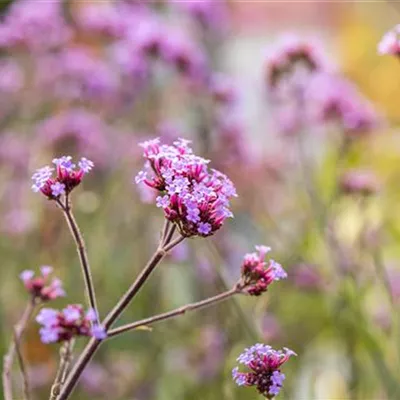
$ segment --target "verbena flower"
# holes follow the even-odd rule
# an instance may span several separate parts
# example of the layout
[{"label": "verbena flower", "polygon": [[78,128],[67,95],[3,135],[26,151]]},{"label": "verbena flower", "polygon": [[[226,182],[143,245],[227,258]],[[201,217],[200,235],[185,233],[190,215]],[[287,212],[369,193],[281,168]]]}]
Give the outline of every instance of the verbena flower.
[{"label": "verbena flower", "polygon": [[378,45],[378,53],[382,55],[396,55],[396,56],[400,55],[400,23],[391,30],[386,33],[382,38]]},{"label": "verbena flower", "polygon": [[376,175],[371,171],[367,170],[349,170],[343,174],[341,178],[339,184],[341,191],[347,194],[357,194],[366,196],[374,194],[378,192],[380,188],[380,184],[378,179]]},{"label": "verbena flower", "polygon": [[[50,199],[58,199],[61,195],[70,193],[77,185],[79,185],[84,175],[90,171],[94,166],[93,162],[83,157],[78,163],[78,169],[72,161],[72,156],[61,156],[63,157],[53,159],[53,163],[57,168],[52,168],[48,166],[43,167],[39,169],[33,174],[32,179],[34,182],[31,189],[36,192],[41,192]],[[56,176],[53,178],[53,173],[56,169]]]},{"label": "verbena flower", "polygon": [[39,332],[43,343],[50,343],[67,341],[74,337],[81,336],[85,336],[94,337],[100,340],[105,339],[107,335],[103,326],[96,323],[97,319],[95,312],[90,309],[86,313],[81,305],[76,304],[72,305],[69,305],[61,311],[49,308],[42,308],[36,318],[36,320],[42,327]]},{"label": "verbena flower", "polygon": [[249,371],[245,372],[240,372],[239,367],[235,367],[232,371],[232,377],[238,386],[256,386],[258,392],[267,398],[271,399],[278,395],[282,387],[285,376],[279,368],[293,355],[297,354],[291,350],[284,347],[283,351],[275,350],[270,346],[262,344],[256,344],[243,352],[237,359],[238,362],[247,366]]},{"label": "verbena flower", "polygon": [[270,89],[275,89],[282,79],[293,73],[295,68],[299,66],[304,66],[310,72],[323,69],[326,63],[318,45],[311,40],[307,40],[299,39],[294,36],[285,36],[274,48],[269,50],[266,59],[266,83]]},{"label": "verbena flower", "polygon": [[190,141],[182,139],[175,141],[173,145],[161,145],[159,139],[153,139],[140,144],[144,150],[144,156],[147,160],[144,170],[139,172],[135,179],[137,184],[143,183],[156,190],[161,194],[156,201],[157,206],[163,209],[165,217],[176,224],[181,234],[186,237],[199,235],[205,237],[214,234],[223,224],[226,218],[233,217],[230,207],[229,201],[232,197],[237,196],[236,191],[231,181],[221,172],[214,170],[209,171],[207,165],[209,161],[195,155],[189,145]]},{"label": "verbena flower", "polygon": [[71,30],[68,26],[63,16],[63,10],[62,1],[58,0],[46,2],[41,2],[39,8],[36,0],[17,0],[11,4],[0,25],[0,48],[24,47],[31,51],[44,50],[62,45],[71,37]]},{"label": "verbena flower", "polygon": [[279,263],[272,260],[265,262],[265,256],[270,250],[270,248],[265,246],[256,246],[257,252],[249,253],[244,256],[244,258],[241,269],[241,273],[242,277],[238,287],[242,291],[251,295],[258,296],[267,290],[269,285],[274,281],[278,281],[287,277],[287,274]]},{"label": "verbena flower", "polygon": [[380,121],[376,111],[372,105],[359,91],[353,83],[338,75],[330,73],[316,73],[309,81],[305,94],[305,100],[312,110],[311,118],[316,119],[316,122],[325,121],[334,121],[340,124],[345,133],[350,137],[357,137],[375,130],[378,126]]},{"label": "verbena flower", "polygon": [[44,302],[55,299],[59,297],[65,296],[65,292],[62,286],[62,281],[57,278],[49,278],[53,271],[53,268],[49,266],[43,266],[40,268],[41,276],[35,276],[34,271],[28,270],[24,270],[20,275],[21,280],[23,281],[24,285],[27,290],[35,299],[39,299]]}]

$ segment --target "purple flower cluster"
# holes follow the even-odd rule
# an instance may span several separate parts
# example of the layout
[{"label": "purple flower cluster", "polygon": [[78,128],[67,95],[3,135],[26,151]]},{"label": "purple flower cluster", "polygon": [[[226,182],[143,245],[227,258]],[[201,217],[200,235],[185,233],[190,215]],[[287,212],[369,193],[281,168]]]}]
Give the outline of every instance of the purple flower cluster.
[{"label": "purple flower cluster", "polygon": [[282,79],[293,74],[296,68],[303,65],[308,71],[315,71],[323,68],[325,62],[323,58],[322,53],[316,44],[309,40],[300,40],[294,36],[287,36],[282,39],[282,41],[277,44],[275,49],[271,49],[268,53],[266,60],[266,80],[267,86],[271,89],[275,89]]},{"label": "purple flower cluster", "polygon": [[381,40],[378,45],[378,50],[379,54],[384,55],[391,55],[400,56],[400,23],[391,30],[386,33]]},{"label": "purple flower cluster", "polygon": [[32,179],[34,182],[31,189],[36,192],[41,192],[50,199],[58,199],[61,195],[70,193],[77,185],[79,185],[84,175],[90,171],[94,166],[93,162],[83,157],[78,163],[78,169],[76,169],[76,165],[72,162],[72,156],[61,156],[63,157],[53,159],[53,163],[56,167],[56,176],[54,179],[53,176],[54,168],[47,166],[40,168],[33,174]]},{"label": "purple flower cluster", "polygon": [[49,266],[43,266],[40,268],[41,276],[35,276],[34,271],[30,270],[24,270],[20,275],[21,280],[23,281],[24,285],[28,292],[32,295],[34,299],[39,299],[44,302],[65,296],[65,292],[62,286],[61,280],[57,278],[54,278],[50,280],[50,276],[53,271],[53,268]]},{"label": "purple flower cluster", "polygon": [[65,21],[62,13],[63,9],[61,0],[57,0],[42,2],[39,7],[36,0],[17,0],[11,5],[9,10],[4,19],[0,24],[0,48],[22,47],[36,51],[40,51],[58,46],[64,43],[69,39],[71,32]]},{"label": "purple flower cluster", "polygon": [[265,256],[270,250],[270,248],[266,246],[255,246],[257,252],[249,253],[244,256],[244,258],[241,269],[241,273],[242,277],[239,286],[242,291],[254,296],[258,296],[267,291],[268,287],[272,282],[287,278],[287,274],[284,270],[281,265],[273,260],[269,260],[268,264],[265,261]]},{"label": "purple flower cluster", "polygon": [[96,313],[91,309],[85,313],[83,307],[80,305],[75,304],[73,305],[69,305],[61,311],[49,308],[42,308],[36,318],[36,320],[42,327],[39,332],[43,343],[51,343],[67,341],[76,336],[85,336],[94,337],[99,340],[105,339],[107,335],[104,327],[96,323],[97,319]]},{"label": "purple flower cluster", "polygon": [[285,376],[279,368],[293,355],[297,354],[291,350],[286,348],[282,351],[276,351],[270,346],[262,344],[256,344],[244,351],[237,359],[238,363],[246,365],[250,370],[249,372],[239,372],[239,368],[235,367],[232,371],[232,375],[234,380],[238,386],[256,386],[258,392],[267,398],[271,399],[278,395],[282,387]]},{"label": "purple flower cluster", "polygon": [[209,171],[207,167],[208,160],[195,155],[189,145],[189,140],[179,139],[171,145],[161,145],[159,139],[154,139],[141,144],[144,150],[144,156],[147,160],[144,170],[140,171],[135,179],[137,184],[143,183],[156,190],[160,193],[156,200],[157,207],[162,208],[167,219],[175,223],[182,235],[188,237],[197,235],[205,237],[214,234],[222,225],[225,219],[234,216],[230,210],[229,200],[233,197],[237,196],[236,191],[231,181],[221,172],[214,170]]},{"label": "purple flower cluster", "polygon": [[220,0],[212,0],[192,1],[184,2],[180,0],[170,0],[170,3],[179,7],[188,13],[191,17],[197,21],[203,29],[210,30],[216,32],[220,32],[225,30],[227,26],[227,6],[225,2]]},{"label": "purple flower cluster", "polygon": [[380,188],[380,184],[378,178],[372,171],[368,170],[348,170],[340,179],[339,184],[341,191],[347,194],[357,194],[361,195],[366,196],[374,194],[378,192]]},{"label": "purple flower cluster", "polygon": [[311,117],[318,121],[335,121],[339,123],[348,136],[355,137],[370,132],[378,126],[378,117],[373,107],[360,93],[354,85],[343,77],[330,73],[322,72],[313,75],[309,82],[305,95],[305,99],[313,108]]}]

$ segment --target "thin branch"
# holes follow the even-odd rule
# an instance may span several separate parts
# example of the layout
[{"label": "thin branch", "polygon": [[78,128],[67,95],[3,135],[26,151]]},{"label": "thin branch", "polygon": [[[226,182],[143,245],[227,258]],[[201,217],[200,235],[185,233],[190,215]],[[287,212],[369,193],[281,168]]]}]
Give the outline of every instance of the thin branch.
[{"label": "thin branch", "polygon": [[189,311],[194,311],[194,310],[208,307],[218,302],[223,301],[236,294],[241,292],[235,287],[230,290],[217,295],[198,302],[188,304],[174,310],[151,317],[128,324],[114,329],[108,332],[108,337],[112,337],[129,331],[137,328],[141,326],[145,326],[153,324],[157,322],[173,318],[177,316],[182,315]]},{"label": "thin branch", "polygon": [[183,241],[186,238],[183,236],[179,236],[173,241],[168,244],[165,245],[163,249],[166,253],[170,251],[173,248]]},{"label": "thin branch", "polygon": [[94,310],[96,314],[97,320],[99,320],[99,316],[98,311],[93,281],[89,262],[83,237],[81,233],[78,225],[75,219],[71,209],[70,199],[67,194],[65,204],[64,204],[58,199],[57,202],[63,211],[64,216],[68,224],[71,233],[74,239],[79,257],[88,299],[90,307]]},{"label": "thin branch", "polygon": [[[21,318],[14,328],[14,335],[13,339],[5,356],[3,360],[3,371],[2,378],[3,382],[4,400],[14,400],[15,398],[12,391],[12,381],[11,372],[14,359],[15,355],[19,350],[18,345],[25,330],[26,326],[30,319],[33,313],[35,305],[33,297],[29,302],[24,311]],[[20,366],[24,379],[24,388],[28,387],[27,386],[27,381],[25,381],[26,377],[24,366],[20,361]]]},{"label": "thin branch", "polygon": [[171,222],[167,219],[165,219],[163,229],[161,235],[160,242],[163,243],[164,243],[170,228],[171,228]]},{"label": "thin branch", "polygon": [[60,362],[56,377],[53,384],[51,388],[50,396],[49,400],[57,400],[58,396],[60,393],[63,384],[65,380],[72,357],[72,352],[74,344],[74,340],[70,340],[65,343],[60,349]]},{"label": "thin branch", "polygon": [[[145,267],[130,287],[120,299],[116,305],[108,314],[102,323],[107,331],[120,316],[128,306],[134,297],[139,291],[157,266],[169,251],[175,246],[185,239],[184,237],[180,237],[171,242],[172,237],[175,230],[175,224],[170,229],[165,242],[160,242],[160,246],[148,262]],[[97,350],[102,341],[92,338],[80,356],[72,370],[68,375],[65,383],[62,388],[59,396],[56,400],[64,400],[68,399],[78,380],[81,374]]]},{"label": "thin branch", "polygon": [[162,242],[162,246],[164,246],[164,247],[169,243],[170,243],[174,234],[176,230],[176,225],[174,224],[173,223],[170,227],[169,231],[166,234],[165,238]]},{"label": "thin branch", "polygon": [[20,367],[21,375],[23,383],[24,400],[29,400],[30,398],[30,388],[28,376],[25,366],[25,363],[22,354],[20,346],[20,341],[18,337],[17,338],[17,333],[15,328],[15,326],[13,330],[15,346],[17,357],[18,362]]}]

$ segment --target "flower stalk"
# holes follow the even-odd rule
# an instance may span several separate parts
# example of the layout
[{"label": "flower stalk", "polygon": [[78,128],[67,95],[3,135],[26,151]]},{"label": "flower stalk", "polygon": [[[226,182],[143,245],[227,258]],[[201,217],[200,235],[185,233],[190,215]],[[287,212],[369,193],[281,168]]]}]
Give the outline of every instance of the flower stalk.
[{"label": "flower stalk", "polygon": [[74,239],[79,257],[85,285],[87,297],[88,297],[89,306],[94,310],[98,321],[99,317],[94,286],[89,262],[86,249],[85,243],[81,232],[72,212],[70,199],[68,195],[66,195],[65,200],[65,204],[59,199],[57,199],[57,203],[63,211],[64,216],[66,220],[71,233]]},{"label": "flower stalk", "polygon": [[155,323],[173,318],[184,314],[190,311],[192,311],[205,308],[228,299],[229,298],[236,294],[241,293],[241,291],[237,288],[237,284],[231,289],[221,293],[217,295],[203,300],[198,302],[191,303],[168,312],[157,315],[128,324],[122,326],[114,329],[108,332],[108,337],[110,338],[135,329],[139,327],[151,325]]},{"label": "flower stalk", "polygon": [[22,356],[19,349],[19,344],[28,323],[31,318],[35,308],[35,299],[32,297],[25,309],[19,321],[15,326],[13,339],[3,360],[3,372],[2,376],[4,396],[4,400],[14,400],[16,396],[13,396],[11,372],[15,355],[17,354],[19,361],[23,379],[25,397],[29,400],[29,390],[28,379],[26,373]]}]

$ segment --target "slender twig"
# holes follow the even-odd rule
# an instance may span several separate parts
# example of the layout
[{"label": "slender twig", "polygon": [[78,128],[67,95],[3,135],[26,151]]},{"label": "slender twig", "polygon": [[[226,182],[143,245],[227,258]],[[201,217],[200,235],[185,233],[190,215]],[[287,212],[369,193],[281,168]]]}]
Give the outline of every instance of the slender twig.
[{"label": "slender twig", "polygon": [[212,305],[218,302],[225,300],[234,295],[241,292],[235,287],[227,291],[201,301],[193,303],[188,304],[171,311],[157,315],[128,324],[122,326],[114,329],[108,332],[108,337],[112,337],[126,332],[137,328],[141,326],[145,326],[153,324],[157,322],[173,318],[181,315],[186,313],[186,312],[207,307]]},{"label": "slender twig", "polygon": [[51,388],[50,396],[49,400],[57,400],[58,396],[60,393],[63,384],[65,380],[72,357],[72,352],[74,344],[74,340],[73,339],[64,343],[64,344],[60,349],[60,362],[58,370],[53,384]]},{"label": "slender twig", "polygon": [[176,230],[176,225],[174,224],[172,224],[169,229],[166,233],[165,239],[162,242],[162,246],[166,246],[171,241],[174,234]]},{"label": "slender twig", "polygon": [[163,228],[161,235],[161,240],[160,238],[161,243],[164,243],[168,233],[171,226],[171,224],[169,220],[165,219],[164,225]]},{"label": "slender twig", "polygon": [[167,243],[163,249],[166,253],[170,251],[173,248],[183,241],[185,238],[184,236],[180,236],[168,244]]},{"label": "slender twig", "polygon": [[30,398],[30,388],[28,375],[25,366],[24,358],[23,357],[20,346],[20,341],[17,335],[17,333],[15,327],[14,327],[13,331],[15,346],[17,357],[18,362],[20,367],[21,375],[23,383],[23,386],[24,400],[29,400]]},{"label": "slender twig", "polygon": [[[166,241],[160,243],[160,246],[148,262],[145,267],[130,287],[120,299],[114,308],[111,310],[102,323],[107,331],[111,326],[117,320],[130,303],[134,297],[139,291],[154,270],[160,262],[171,249],[185,239],[181,236],[171,242]],[[68,375],[57,400],[64,400],[68,399],[78,380],[81,374],[99,347],[102,341],[92,338],[84,349],[72,370]],[[168,235],[167,239],[171,241],[175,225],[169,230],[172,231],[172,235]]]},{"label": "slender twig", "polygon": [[71,233],[74,239],[79,257],[88,299],[90,307],[95,311],[97,319],[99,319],[98,309],[97,306],[95,292],[89,262],[83,237],[81,233],[78,225],[75,219],[71,209],[70,199],[67,194],[66,199],[64,205],[59,199],[57,202],[63,211],[63,213],[67,222]]},{"label": "slender twig", "polygon": [[[15,326],[14,331],[14,335],[13,339],[5,356],[3,360],[3,371],[2,378],[3,382],[4,400],[14,400],[15,398],[12,392],[12,381],[11,372],[15,354],[19,351],[18,345],[25,330],[26,326],[32,315],[35,307],[35,302],[33,298],[29,302],[25,309],[21,318]],[[20,367],[23,375],[24,383],[24,388],[28,387],[27,378],[25,372],[24,364],[22,362],[22,356],[20,360]]]}]

